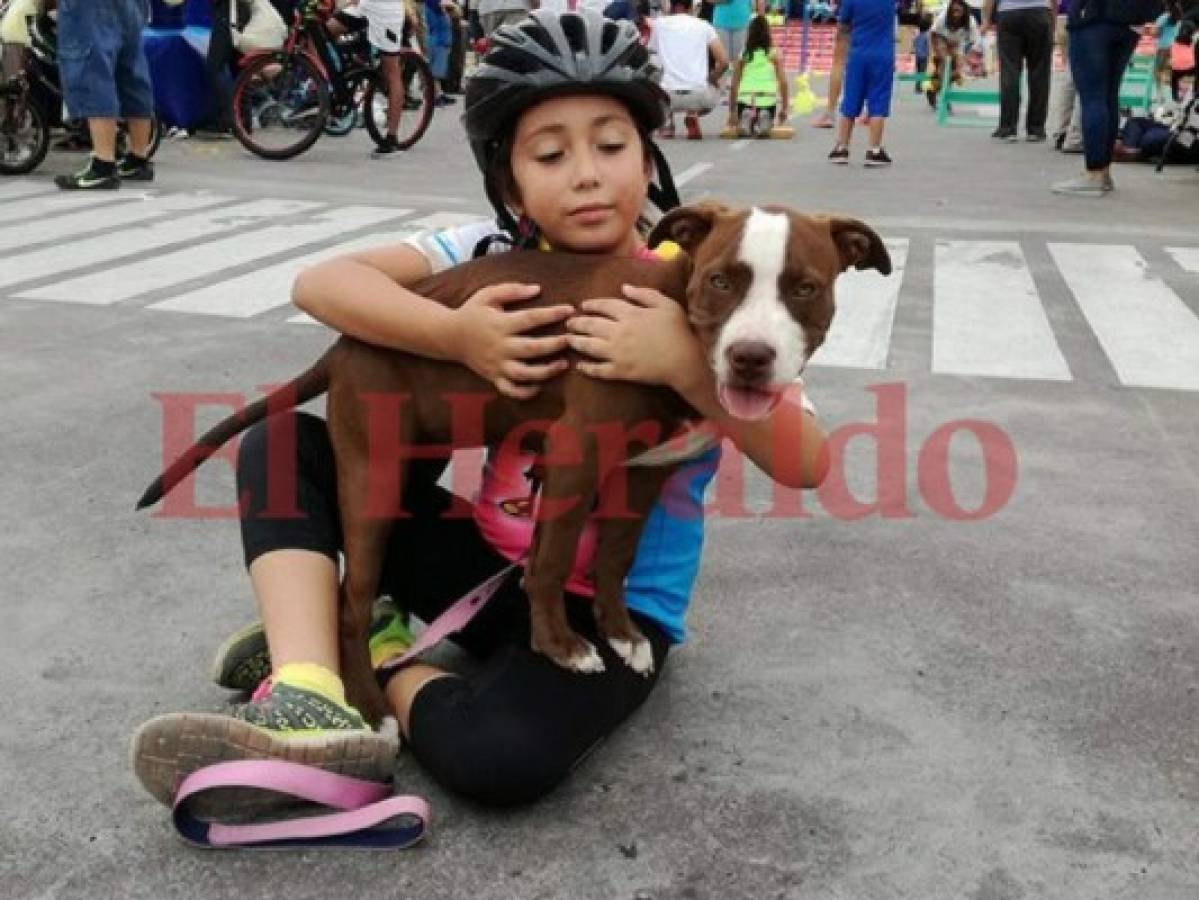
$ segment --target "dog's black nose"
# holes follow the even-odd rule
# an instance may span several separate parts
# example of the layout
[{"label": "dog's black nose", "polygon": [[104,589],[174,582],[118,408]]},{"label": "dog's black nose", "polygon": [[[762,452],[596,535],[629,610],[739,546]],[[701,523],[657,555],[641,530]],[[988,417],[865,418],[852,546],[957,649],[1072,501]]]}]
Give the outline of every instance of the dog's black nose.
[{"label": "dog's black nose", "polygon": [[726,352],[734,376],[743,381],[752,382],[764,379],[769,376],[771,367],[777,355],[775,350],[766,343],[759,341],[737,341],[729,346]]}]

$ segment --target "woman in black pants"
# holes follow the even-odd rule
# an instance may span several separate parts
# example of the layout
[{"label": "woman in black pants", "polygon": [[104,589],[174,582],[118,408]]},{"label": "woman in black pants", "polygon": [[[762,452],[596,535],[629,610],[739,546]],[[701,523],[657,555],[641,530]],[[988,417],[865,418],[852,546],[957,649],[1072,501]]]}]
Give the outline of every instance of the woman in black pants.
[{"label": "woman in black pants", "polygon": [[1119,128],[1119,89],[1124,74],[1139,39],[1133,26],[1142,15],[1152,15],[1152,3],[1128,0],[1118,4],[1110,0],[1076,0],[1070,11],[1068,23],[1071,73],[1079,96],[1084,150],[1085,169],[1081,176],[1053,185],[1053,193],[1076,196],[1101,197],[1115,188],[1110,173],[1113,151]]},{"label": "woman in black pants", "polygon": [[1000,124],[991,137],[1012,142],[1018,140],[1017,131],[1021,99],[1020,83],[1023,70],[1027,66],[1029,95],[1025,121],[1026,139],[1031,142],[1045,142],[1051,79],[1056,0],[987,0],[983,15],[983,31],[988,31],[992,23],[996,25],[1000,75]]}]

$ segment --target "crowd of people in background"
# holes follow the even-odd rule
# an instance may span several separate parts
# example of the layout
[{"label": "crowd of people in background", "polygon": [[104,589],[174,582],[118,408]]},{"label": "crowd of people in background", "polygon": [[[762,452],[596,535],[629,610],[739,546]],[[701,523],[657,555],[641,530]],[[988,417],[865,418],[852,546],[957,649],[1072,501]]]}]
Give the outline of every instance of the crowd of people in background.
[{"label": "crowd of people in background", "polygon": [[[847,164],[855,126],[864,126],[868,136],[863,163],[876,167],[892,163],[882,141],[891,106],[898,54],[911,54],[918,75],[914,86],[936,107],[945,81],[999,73],[999,120],[992,137],[1006,143],[1023,139],[1084,156],[1084,173],[1053,187],[1061,194],[1097,197],[1112,191],[1112,160],[1144,159],[1161,149],[1170,125],[1186,115],[1198,81],[1195,50],[1199,0],[699,0],[210,0],[213,26],[206,53],[212,115],[196,132],[218,138],[231,134],[229,86],[240,53],[280,44],[297,10],[317,2],[335,8],[330,27],[335,34],[362,29],[381,56],[381,67],[392,82],[400,78],[395,52],[402,44],[419,48],[429,61],[436,85],[436,106],[451,106],[461,91],[469,52],[482,50],[496,29],[520,20],[534,9],[593,8],[608,17],[633,21],[662,73],[672,112],[658,137],[703,139],[702,118],[726,106],[725,133],[764,138],[788,120],[791,110],[785,61],[771,34],[786,19],[837,23],[826,107],[811,121],[815,127],[837,129],[828,161]],[[121,176],[150,180],[154,169],[140,153],[150,91],[144,56],[137,51],[145,0],[60,0],[67,36],[101,48],[111,75],[63,69],[66,101],[90,121],[94,154],[87,170],[59,180],[63,188],[110,187]],[[1127,120],[1119,104],[1119,87],[1139,38],[1147,32],[1157,41],[1152,71],[1156,112]],[[109,121],[118,114],[133,121],[133,148],[122,162],[109,150]],[[3,26],[11,45],[23,15],[55,4],[55,0],[16,0]],[[1050,92],[1055,50],[1067,61],[1051,119]],[[399,108],[389,110],[389,137],[373,150],[376,156],[392,155]]]}]

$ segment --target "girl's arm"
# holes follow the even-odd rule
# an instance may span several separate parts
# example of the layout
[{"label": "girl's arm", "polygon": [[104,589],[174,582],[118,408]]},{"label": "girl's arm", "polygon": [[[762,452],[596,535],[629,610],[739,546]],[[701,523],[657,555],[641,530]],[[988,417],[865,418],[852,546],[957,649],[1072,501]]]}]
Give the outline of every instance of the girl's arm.
[{"label": "girl's arm", "polygon": [[525,360],[560,353],[566,349],[566,336],[525,337],[527,331],[560,322],[575,311],[569,304],[508,313],[503,305],[537,295],[537,285],[499,284],[482,289],[461,306],[454,310],[405,288],[431,273],[430,262],[412,246],[400,244],[331,259],[301,272],[293,285],[292,298],[296,306],[330,328],[368,343],[438,359],[458,361],[492,383],[503,394],[524,400],[537,394],[537,383],[560,373],[568,364],[562,359],[534,364]]}]

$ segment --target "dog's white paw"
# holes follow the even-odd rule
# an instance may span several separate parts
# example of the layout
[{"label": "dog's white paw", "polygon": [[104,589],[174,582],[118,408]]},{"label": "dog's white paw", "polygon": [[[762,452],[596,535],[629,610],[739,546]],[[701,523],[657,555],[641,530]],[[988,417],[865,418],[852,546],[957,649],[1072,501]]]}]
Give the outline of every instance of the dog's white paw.
[{"label": "dog's white paw", "polygon": [[584,641],[587,651],[573,655],[569,661],[568,666],[572,671],[583,673],[599,673],[605,671],[605,666],[595,647],[590,642]]},{"label": "dog's white paw", "polygon": [[647,676],[653,672],[654,666],[651,644],[647,640],[643,639],[634,642],[622,639],[610,639],[609,644],[621,659],[631,668],[639,674]]}]

